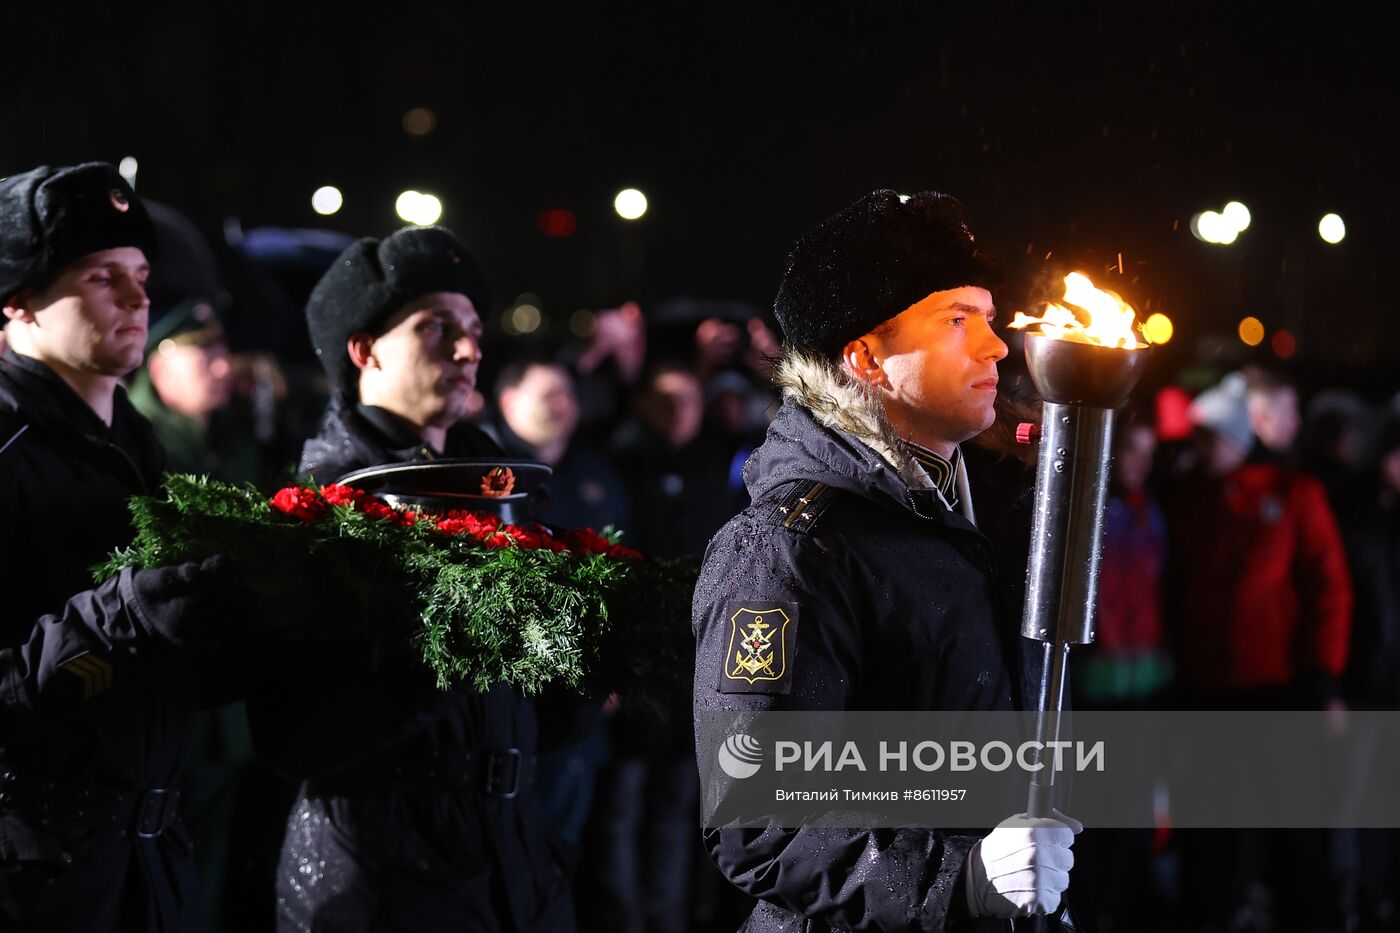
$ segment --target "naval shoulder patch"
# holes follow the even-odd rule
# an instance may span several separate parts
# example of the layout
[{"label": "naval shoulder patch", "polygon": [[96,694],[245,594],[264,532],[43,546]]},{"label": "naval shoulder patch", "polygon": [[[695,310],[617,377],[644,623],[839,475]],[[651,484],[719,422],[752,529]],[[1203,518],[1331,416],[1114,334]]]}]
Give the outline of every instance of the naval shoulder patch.
[{"label": "naval shoulder patch", "polygon": [[112,684],[113,667],[109,662],[89,652],[85,651],[59,665],[59,669],[80,679],[83,685],[83,699],[88,700],[110,688]]},{"label": "naval shoulder patch", "polygon": [[795,651],[798,620],[797,603],[742,599],[732,601],[724,608],[728,631],[721,642],[725,647],[725,654],[721,661],[717,690],[721,693],[789,694],[792,686],[792,663]]}]

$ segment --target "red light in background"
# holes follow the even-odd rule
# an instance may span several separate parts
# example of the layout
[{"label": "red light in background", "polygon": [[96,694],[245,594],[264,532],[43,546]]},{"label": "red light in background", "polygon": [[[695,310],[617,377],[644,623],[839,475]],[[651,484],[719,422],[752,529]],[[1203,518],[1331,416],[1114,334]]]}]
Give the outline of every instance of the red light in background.
[{"label": "red light in background", "polygon": [[1282,359],[1291,358],[1295,353],[1297,348],[1296,339],[1288,330],[1277,330],[1271,339],[1271,347],[1274,353]]},{"label": "red light in background", "polygon": [[571,235],[575,232],[577,225],[577,220],[573,211],[566,209],[548,209],[540,212],[537,222],[540,230],[545,235],[551,237],[566,237]]}]

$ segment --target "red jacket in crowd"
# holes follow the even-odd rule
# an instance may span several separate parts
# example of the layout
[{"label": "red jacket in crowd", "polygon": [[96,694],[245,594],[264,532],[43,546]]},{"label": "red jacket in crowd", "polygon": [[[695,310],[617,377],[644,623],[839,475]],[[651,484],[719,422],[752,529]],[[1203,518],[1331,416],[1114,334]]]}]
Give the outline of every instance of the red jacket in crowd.
[{"label": "red jacket in crowd", "polygon": [[1340,676],[1346,663],[1352,595],[1342,542],[1322,486],[1315,479],[1276,463],[1249,462],[1223,478],[1201,479],[1178,500],[1172,527],[1177,600],[1176,637],[1181,674],[1188,685],[1213,692],[1295,687]]}]

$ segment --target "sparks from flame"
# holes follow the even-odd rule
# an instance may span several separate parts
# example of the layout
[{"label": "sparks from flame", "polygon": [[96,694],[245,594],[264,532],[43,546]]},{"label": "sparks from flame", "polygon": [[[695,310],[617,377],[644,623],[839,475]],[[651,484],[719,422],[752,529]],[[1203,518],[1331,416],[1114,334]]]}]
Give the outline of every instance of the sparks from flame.
[{"label": "sparks from flame", "polygon": [[[1061,302],[1049,302],[1040,318],[1018,311],[1009,326],[1016,329],[1036,326],[1039,333],[1052,338],[1108,347],[1134,349],[1145,346],[1138,333],[1134,309],[1114,293],[1097,288],[1085,274],[1073,272],[1065,276],[1065,292]],[[1080,320],[1087,317],[1087,325]]]}]

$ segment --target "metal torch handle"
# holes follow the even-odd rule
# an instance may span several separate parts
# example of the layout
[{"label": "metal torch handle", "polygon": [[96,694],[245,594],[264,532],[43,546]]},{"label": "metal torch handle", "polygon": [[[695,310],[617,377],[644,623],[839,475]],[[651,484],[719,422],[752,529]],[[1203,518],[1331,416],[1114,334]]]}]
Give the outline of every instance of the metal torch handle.
[{"label": "metal torch handle", "polygon": [[[1035,723],[1036,736],[1041,748],[1052,748],[1051,742],[1060,741],[1061,720],[1067,688],[1069,643],[1044,642],[1042,656],[1041,695],[1038,699]],[[1050,765],[1032,774],[1026,813],[1032,818],[1052,816],[1055,800],[1055,771]]]},{"label": "metal torch handle", "polygon": [[1111,410],[1044,402],[1022,635],[1044,642],[1083,644],[1091,642],[1095,613],[1113,422]]},{"label": "metal torch handle", "polygon": [[[1113,424],[1111,410],[1044,402],[1022,635],[1043,642],[1042,667],[1035,727],[1041,749],[1060,739],[1062,715],[1068,692],[1068,654],[1071,645],[1092,642],[1096,607]],[[1032,775],[1027,812],[1032,816],[1048,816],[1054,805],[1055,768],[1046,766]]]},{"label": "metal torch handle", "polygon": [[[1035,729],[1041,749],[1060,739],[1062,718],[1068,691],[1068,659],[1071,645],[1092,642],[1107,495],[1113,420],[1112,410],[1048,402],[1044,402],[1022,635],[1042,642],[1042,661]],[[1047,766],[1032,774],[1026,811],[1030,817],[1049,817],[1054,811],[1056,790],[1053,754]],[[1029,917],[1029,924],[1014,923],[1015,931],[1077,930],[1066,899],[1053,917]]]}]

